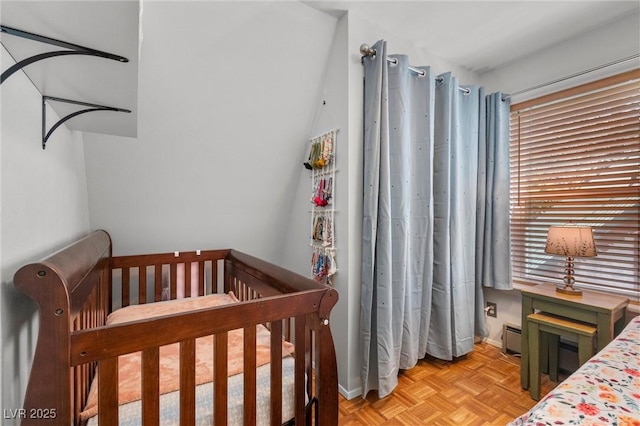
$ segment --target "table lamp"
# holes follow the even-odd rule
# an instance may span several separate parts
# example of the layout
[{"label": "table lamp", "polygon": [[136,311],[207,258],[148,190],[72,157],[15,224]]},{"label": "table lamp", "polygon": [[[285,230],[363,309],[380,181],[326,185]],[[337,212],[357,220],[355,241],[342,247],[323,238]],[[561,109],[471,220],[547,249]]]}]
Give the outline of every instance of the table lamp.
[{"label": "table lamp", "polygon": [[597,255],[591,227],[563,226],[553,226],[549,227],[545,251],[547,253],[566,256],[565,275],[563,279],[564,283],[564,287],[556,287],[556,291],[564,294],[575,295],[581,295],[582,291],[573,287],[575,282],[573,257],[593,257]]}]

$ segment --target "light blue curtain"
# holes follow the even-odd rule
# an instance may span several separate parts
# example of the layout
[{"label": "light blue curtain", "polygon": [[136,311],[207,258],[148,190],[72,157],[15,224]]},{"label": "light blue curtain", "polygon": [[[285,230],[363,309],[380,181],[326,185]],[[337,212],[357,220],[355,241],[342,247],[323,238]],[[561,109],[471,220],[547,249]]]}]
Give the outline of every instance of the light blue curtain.
[{"label": "light blue curtain", "polygon": [[449,73],[440,76],[436,85],[435,124],[434,196],[435,200],[434,216],[434,247],[436,255],[433,266],[433,302],[427,352],[436,357],[447,360],[472,352],[474,343],[475,305],[476,297],[482,297],[482,292],[476,292],[475,281],[475,239],[479,124],[481,109],[479,100],[481,91],[477,88],[465,88],[466,92],[461,91],[457,79]]},{"label": "light blue curtain", "polygon": [[474,336],[486,333],[477,324],[484,314],[481,285],[476,279],[476,231],[480,140],[485,138],[485,97],[482,89],[473,86],[461,91],[456,78],[448,73],[435,78],[429,67],[415,67],[425,75],[409,70],[407,56],[389,55],[395,64],[388,64],[385,41],[379,41],[373,47],[378,54],[364,59],[365,86],[364,119],[364,170],[361,325],[363,395],[374,389],[384,398],[396,387],[398,370],[412,368],[426,353],[446,360],[473,351]]},{"label": "light blue curtain", "polygon": [[478,192],[478,208],[477,219],[478,227],[482,227],[481,231],[477,233],[476,246],[476,281],[486,287],[491,287],[501,290],[509,290],[513,288],[510,259],[509,189],[510,181],[509,156],[509,122],[510,100],[500,93],[494,93],[486,97],[487,118],[486,123],[486,131],[480,134],[486,137],[481,139],[479,149]]},{"label": "light blue curtain", "polygon": [[367,165],[364,180],[363,251],[362,321],[369,326],[362,328],[362,342],[364,354],[362,375],[365,395],[370,389],[378,389],[381,396],[388,394],[396,385],[398,369],[411,368],[425,353],[427,334],[422,331],[429,329],[431,296],[431,267],[433,256],[433,207],[432,180],[434,79],[429,68],[423,68],[424,78],[409,70],[407,57],[399,55],[393,57],[398,63],[394,66],[387,66],[384,42],[374,45],[378,52],[375,60],[365,62],[365,114],[368,118],[365,123],[364,161]]}]

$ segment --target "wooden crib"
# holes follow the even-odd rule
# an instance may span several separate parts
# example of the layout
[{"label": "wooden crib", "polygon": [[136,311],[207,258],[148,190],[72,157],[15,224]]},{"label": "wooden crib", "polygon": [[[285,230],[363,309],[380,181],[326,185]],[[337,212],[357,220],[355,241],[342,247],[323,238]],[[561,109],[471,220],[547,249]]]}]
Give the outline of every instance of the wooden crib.
[{"label": "wooden crib", "polygon": [[[315,424],[325,426],[338,425],[337,369],[334,345],[329,325],[329,313],[339,298],[335,289],[233,249],[112,257],[111,237],[104,231],[97,231],[38,262],[24,266],[14,276],[14,285],[38,303],[40,318],[38,339],[21,417],[23,425],[78,425],[94,376],[98,377],[97,419],[100,426],[116,425],[119,421],[118,373],[119,355],[141,352],[140,415],[146,425],[164,424],[160,414],[159,375],[159,348],[175,343],[179,344],[179,425],[192,425],[196,420],[195,341],[204,336],[213,336],[212,420],[217,426],[231,423],[227,416],[228,399],[227,348],[229,331],[243,329],[242,413],[244,425],[256,425],[256,404],[263,398],[269,398],[269,417],[266,424],[279,425],[287,422],[299,425]],[[192,290],[191,296],[202,296],[217,292],[234,293],[239,301],[235,303],[105,326],[109,314],[116,308],[176,298],[180,292],[189,293],[189,283]],[[261,323],[270,330],[269,390],[256,391],[256,329]],[[283,339],[293,343],[293,382],[294,418],[282,418],[282,355]]]}]

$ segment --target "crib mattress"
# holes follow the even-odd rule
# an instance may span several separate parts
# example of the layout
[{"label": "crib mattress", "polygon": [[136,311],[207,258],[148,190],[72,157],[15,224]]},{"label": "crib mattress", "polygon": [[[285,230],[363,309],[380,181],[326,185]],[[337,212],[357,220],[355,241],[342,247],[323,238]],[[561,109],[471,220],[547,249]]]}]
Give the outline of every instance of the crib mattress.
[{"label": "crib mattress", "polygon": [[636,316],[613,341],[560,384],[529,411],[511,422],[508,426],[525,425],[634,425],[640,424],[640,316]]}]

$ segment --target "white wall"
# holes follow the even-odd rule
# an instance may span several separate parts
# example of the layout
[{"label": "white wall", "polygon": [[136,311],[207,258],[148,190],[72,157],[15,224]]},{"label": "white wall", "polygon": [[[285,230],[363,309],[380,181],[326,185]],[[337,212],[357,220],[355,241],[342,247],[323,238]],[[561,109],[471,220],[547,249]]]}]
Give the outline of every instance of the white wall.
[{"label": "white wall", "polygon": [[[611,22],[582,35],[520,60],[506,65],[482,76],[482,83],[491,91],[499,90],[508,93],[515,92],[569,76],[640,53],[640,20],[637,13]],[[485,290],[485,300],[497,303],[497,318],[488,318],[490,333],[488,340],[493,344],[501,346],[502,324],[506,322],[521,325],[521,299],[519,290],[507,291]],[[512,103],[530,99],[628,70],[640,67],[640,58],[615,66],[593,72],[514,97]]]},{"label": "white wall", "polygon": [[[640,19],[636,8],[636,13],[621,17],[586,33],[503,66],[483,75],[480,81],[489,91],[501,91],[505,93],[517,92],[601,66],[640,53]],[[602,69],[513,97],[512,103],[533,98],[632,69],[640,66],[640,59],[636,58],[616,66]]]},{"label": "white wall", "polygon": [[338,129],[335,151],[335,190],[333,196],[333,207],[336,211],[334,218],[335,233],[334,242],[337,248],[336,259],[338,272],[334,279],[333,284],[339,294],[339,300],[331,315],[331,327],[338,359],[339,386],[342,393],[346,393],[349,385],[349,353],[354,342],[349,335],[351,324],[350,315],[353,309],[350,296],[349,272],[351,268],[351,252],[347,250],[350,241],[349,212],[349,203],[351,196],[348,179],[352,161],[350,150],[348,110],[350,92],[347,79],[348,70],[347,59],[348,53],[345,41],[347,36],[347,19],[339,19],[333,36],[329,58],[324,67],[324,78],[317,98],[314,103],[315,110],[314,119],[306,139],[300,141],[304,151],[298,162],[297,191],[292,207],[289,222],[289,231],[282,250],[282,265],[309,277],[312,251],[309,245],[311,234],[311,171],[304,168],[302,164],[308,157],[310,146],[309,139],[333,129]]},{"label": "white wall", "polygon": [[321,78],[326,64],[336,20],[298,2],[265,1],[251,2],[145,2],[142,20],[143,41],[140,50],[138,123],[138,138],[132,139],[93,134],[84,135],[92,226],[110,231],[116,254],[233,247],[270,261],[280,261],[282,243],[288,234],[291,205],[296,191],[305,145],[316,108]]},{"label": "white wall", "polygon": [[[13,287],[13,275],[20,266],[39,259],[51,251],[60,248],[89,231],[89,216],[82,141],[82,134],[69,132],[63,125],[53,133],[45,151],[41,147],[42,136],[41,96],[22,72],[16,72],[1,85],[1,162],[0,245],[2,254],[0,274],[0,321],[2,333],[2,408],[9,409],[21,408],[38,331],[38,318],[36,304]],[[6,69],[14,63],[6,50],[2,47],[2,70]],[[48,128],[58,119],[52,109],[47,109]],[[10,419],[3,419],[3,425],[12,424]]]}]

